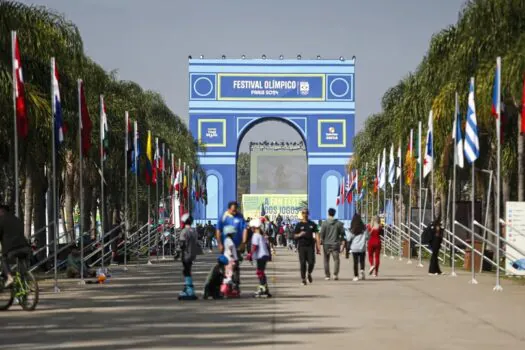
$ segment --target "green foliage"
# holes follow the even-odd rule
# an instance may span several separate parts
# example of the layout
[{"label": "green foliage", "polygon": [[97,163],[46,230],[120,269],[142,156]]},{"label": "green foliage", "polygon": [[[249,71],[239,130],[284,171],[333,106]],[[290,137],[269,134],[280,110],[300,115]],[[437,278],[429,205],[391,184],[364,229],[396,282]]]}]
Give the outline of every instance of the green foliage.
[{"label": "green foliage", "polygon": [[[491,111],[493,80],[497,56],[502,56],[502,94],[507,122],[503,127],[506,132],[504,145],[502,149],[502,169],[505,176],[515,179],[517,166],[516,145],[517,135],[515,131],[525,69],[525,2],[520,0],[474,0],[466,2],[460,14],[457,24],[444,29],[432,37],[427,53],[415,72],[409,74],[384,94],[382,101],[382,112],[369,117],[362,131],[355,136],[354,143],[355,155],[352,166],[363,170],[367,161],[369,168],[375,169],[377,156],[385,148],[389,149],[393,141],[396,150],[401,140],[403,156],[408,143],[410,130],[414,128],[414,141],[417,137],[417,121],[423,121],[423,140],[426,133],[428,113],[432,107],[434,114],[434,136],[436,180],[437,190],[445,188],[451,167],[453,148],[451,136],[454,113],[454,93],[458,92],[461,115],[466,118],[468,86],[471,75],[476,79],[476,106],[480,139],[480,157],[476,166],[493,170],[495,162],[495,123]],[[458,176],[467,177],[470,170],[466,167]],[[368,180],[370,184],[376,171],[369,171]]]}]

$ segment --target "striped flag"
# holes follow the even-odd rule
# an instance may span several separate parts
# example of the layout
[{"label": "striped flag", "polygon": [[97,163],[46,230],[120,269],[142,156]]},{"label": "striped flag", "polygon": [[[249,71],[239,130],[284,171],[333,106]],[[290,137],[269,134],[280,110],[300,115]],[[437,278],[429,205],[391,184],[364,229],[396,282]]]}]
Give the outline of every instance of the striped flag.
[{"label": "striped flag", "polygon": [[492,115],[500,121],[496,123],[497,127],[497,137],[499,137],[499,142],[502,143],[504,139],[501,128],[501,124],[505,124],[505,119],[503,114],[502,116],[503,107],[501,103],[501,60],[498,56],[497,61],[496,70],[494,78],[493,90],[492,99]]},{"label": "striped flag", "polygon": [[102,161],[106,161],[109,150],[108,127],[106,110],[104,101],[104,97],[100,94],[100,133],[101,147],[101,151]]},{"label": "striped flag", "polygon": [[434,111],[430,110],[429,114],[427,135],[425,151],[423,162],[423,177],[425,177],[432,171],[433,165],[433,112]]},{"label": "striped flag", "polygon": [[477,123],[475,104],[474,88],[474,78],[471,79],[468,97],[468,102],[467,119],[465,135],[464,148],[465,155],[468,162],[472,164],[478,159],[479,155],[479,141]]},{"label": "striped flag", "polygon": [[64,122],[62,116],[62,112],[60,95],[59,86],[59,78],[57,69],[54,58],[51,59],[52,81],[52,97],[53,107],[52,105],[55,134],[55,141],[57,146],[60,146],[64,141],[64,137],[65,131]]},{"label": "striped flag", "polygon": [[398,163],[396,177],[396,179],[399,179],[401,175],[402,169],[402,157],[401,142],[400,142],[397,153]]},{"label": "striped flag", "polygon": [[389,160],[389,166],[388,177],[390,185],[394,186],[393,185],[395,184],[395,173],[396,169],[395,167],[394,148],[394,144],[391,145]]},{"label": "striped flag", "polygon": [[386,183],[386,149],[384,149],[379,173],[379,186],[381,189],[385,189]]},{"label": "striped flag", "polygon": [[16,31],[12,31],[12,65],[13,85],[15,102],[16,116],[16,126],[19,137],[25,138],[28,136],[29,126],[25,102],[25,90],[22,69],[20,50]]},{"label": "striped flag", "polygon": [[463,139],[461,127],[461,116],[459,112],[459,105],[457,97],[457,93],[456,92],[455,113],[455,117],[453,127],[452,137],[455,143],[456,147],[456,152],[455,156],[456,160],[456,165],[463,169],[464,165],[464,158]]},{"label": "striped flag", "polygon": [[153,178],[153,158],[152,141],[152,137],[151,132],[152,131],[148,130],[147,144],[146,147],[146,170],[145,174],[146,184],[152,184]]},{"label": "striped flag", "polygon": [[139,166],[140,146],[139,139],[138,124],[136,120],[134,123],[133,143],[133,147],[132,160],[131,169],[132,173],[137,174],[139,170]]},{"label": "striped flag", "polygon": [[521,119],[520,134],[523,135],[525,134],[525,77],[524,75],[522,94],[522,102],[521,115]]}]

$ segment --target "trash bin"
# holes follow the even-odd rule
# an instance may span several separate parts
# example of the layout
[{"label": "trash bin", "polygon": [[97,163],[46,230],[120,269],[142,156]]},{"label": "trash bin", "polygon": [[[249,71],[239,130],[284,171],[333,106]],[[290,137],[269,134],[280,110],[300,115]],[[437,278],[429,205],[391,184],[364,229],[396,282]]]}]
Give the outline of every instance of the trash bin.
[{"label": "trash bin", "polygon": [[[485,260],[483,260],[482,269],[484,271],[491,272],[493,268],[493,265],[489,262]],[[494,252],[490,250],[485,250],[484,255],[484,256],[493,261],[494,256]]]},{"label": "trash bin", "polygon": [[[482,249],[482,242],[480,241],[475,240],[474,243],[474,247],[476,251],[474,259],[474,268],[476,272],[480,271],[481,261],[481,257],[479,253]],[[466,247],[465,252],[464,269],[468,271],[471,271],[472,263],[472,253],[470,247]],[[465,241],[470,245],[470,240]]]}]

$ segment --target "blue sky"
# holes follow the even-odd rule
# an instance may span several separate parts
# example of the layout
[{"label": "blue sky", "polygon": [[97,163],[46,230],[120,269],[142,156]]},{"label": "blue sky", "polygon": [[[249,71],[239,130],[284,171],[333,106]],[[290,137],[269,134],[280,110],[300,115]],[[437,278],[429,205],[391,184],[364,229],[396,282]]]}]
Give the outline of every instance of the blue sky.
[{"label": "blue sky", "polygon": [[[379,111],[382,94],[409,72],[415,69],[425,53],[432,34],[456,21],[464,0],[268,0],[262,1],[236,0],[37,0],[21,2],[46,6],[64,14],[80,28],[87,54],[108,70],[117,70],[120,79],[137,81],[143,88],[160,92],[171,109],[186,120],[188,106],[187,55],[219,58],[223,53],[229,57],[259,57],[263,54],[276,59],[281,53],[286,57],[295,57],[300,52],[303,58],[314,58],[318,55],[331,58],[356,56],[356,128],[360,129],[368,115]],[[274,139],[291,139],[289,126],[269,122],[261,124],[248,133],[243,143],[259,139],[271,131]]]}]

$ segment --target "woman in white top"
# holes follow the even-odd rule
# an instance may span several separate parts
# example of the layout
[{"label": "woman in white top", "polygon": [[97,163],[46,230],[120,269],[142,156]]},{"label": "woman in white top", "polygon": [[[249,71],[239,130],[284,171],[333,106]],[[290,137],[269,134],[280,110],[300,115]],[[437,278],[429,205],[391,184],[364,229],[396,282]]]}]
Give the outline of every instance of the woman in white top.
[{"label": "woman in white top", "polygon": [[258,219],[252,219],[249,224],[253,232],[251,243],[252,250],[246,258],[250,261],[255,260],[257,268],[256,273],[259,280],[259,286],[257,292],[255,293],[255,297],[271,297],[267,283],[267,278],[265,272],[267,262],[271,260],[269,245],[266,239],[261,232],[261,221]]}]

